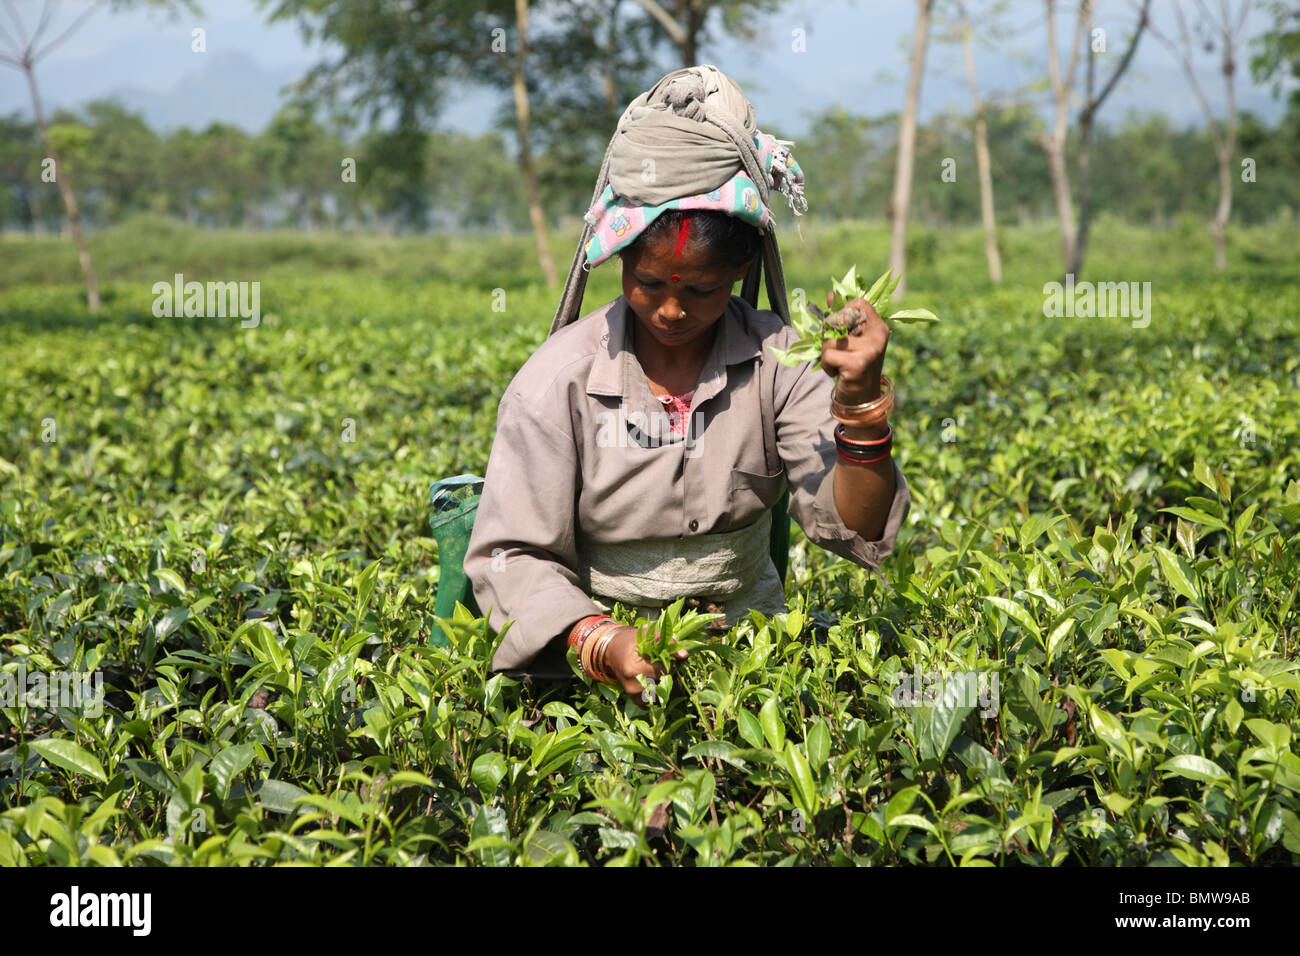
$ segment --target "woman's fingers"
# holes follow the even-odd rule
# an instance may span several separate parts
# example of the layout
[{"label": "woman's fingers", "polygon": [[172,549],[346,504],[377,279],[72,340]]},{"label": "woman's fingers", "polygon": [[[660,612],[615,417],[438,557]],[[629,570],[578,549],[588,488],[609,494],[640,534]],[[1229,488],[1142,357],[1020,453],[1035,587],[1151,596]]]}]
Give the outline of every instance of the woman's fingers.
[{"label": "woman's fingers", "polygon": [[[645,689],[641,680],[651,681],[659,679],[668,669],[665,665],[651,662],[640,656],[636,649],[635,639],[636,635],[635,629],[628,628],[625,633],[617,634],[612,642],[608,653],[611,667],[622,689],[630,695],[641,695]],[[675,648],[672,655],[673,661],[682,661],[687,659],[689,652],[683,648]]]},{"label": "woman's fingers", "polygon": [[841,401],[860,397],[864,401],[874,399],[879,393],[880,374],[891,330],[865,299],[855,299],[850,302],[861,314],[861,318],[850,334],[841,338],[829,338],[823,343],[822,362],[824,370],[836,380]]}]

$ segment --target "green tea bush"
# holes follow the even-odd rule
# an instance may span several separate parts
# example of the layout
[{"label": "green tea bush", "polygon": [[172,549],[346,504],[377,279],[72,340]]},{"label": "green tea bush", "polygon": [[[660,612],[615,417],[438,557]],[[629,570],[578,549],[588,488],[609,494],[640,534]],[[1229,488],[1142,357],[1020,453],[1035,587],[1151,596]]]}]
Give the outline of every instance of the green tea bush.
[{"label": "green tea bush", "polygon": [[[908,286],[943,322],[897,330],[886,363],[897,390],[895,453],[915,501],[881,581],[811,545],[794,526],[787,615],[752,615],[674,667],[662,693],[645,700],[581,680],[527,686],[488,670],[499,635],[462,609],[448,620],[432,616],[438,557],[426,523],[429,482],[486,466],[501,390],[545,336],[555,303],[526,265],[433,240],[348,239],[350,262],[389,264],[375,271],[332,257],[334,239],[304,240],[278,266],[259,266],[259,238],[186,237],[211,278],[262,277],[262,321],[154,317],[149,286],[179,270],[161,247],[108,285],[101,315],[85,316],[73,268],[52,285],[34,280],[54,247],[6,238],[2,249],[23,279],[0,292],[0,376],[0,865],[344,864],[1295,865],[1300,859],[1296,582],[1300,582],[1300,304],[1291,230],[1265,263],[1244,262],[1222,279],[1181,256],[1168,235],[1135,232],[1096,244],[1093,279],[1153,279],[1151,320],[1045,317],[1041,284],[1057,277],[1050,247],[1009,264],[1005,288],[982,288],[978,242],[938,232],[934,265],[909,271]],[[880,271],[883,234],[847,250],[803,224],[810,250],[786,233],[790,285],[816,289],[845,261]],[[103,698],[62,701],[16,691],[21,675],[100,674]],[[592,273],[588,308],[617,295],[617,272]]]}]

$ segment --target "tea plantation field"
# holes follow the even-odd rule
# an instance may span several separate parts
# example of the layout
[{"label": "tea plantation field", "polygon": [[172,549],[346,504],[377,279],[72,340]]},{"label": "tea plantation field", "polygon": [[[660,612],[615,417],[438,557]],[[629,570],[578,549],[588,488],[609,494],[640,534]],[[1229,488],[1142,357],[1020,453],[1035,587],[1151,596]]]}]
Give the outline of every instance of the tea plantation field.
[{"label": "tea plantation field", "polygon": [[[1300,863],[1300,608],[1300,228],[1285,225],[1231,235],[1231,270],[1217,275],[1201,227],[1149,232],[1102,221],[1085,280],[1151,282],[1149,319],[1045,316],[1043,283],[1059,278],[1052,227],[1007,232],[1005,286],[987,287],[978,232],[915,233],[907,301],[934,309],[942,323],[896,331],[885,364],[899,391],[896,455],[915,497],[884,587],[872,575],[793,536],[789,615],[749,619],[674,671],[672,693],[652,704],[581,682],[531,689],[487,670],[497,636],[468,614],[434,619],[437,552],[427,524],[430,481],[485,468],[502,388],[546,334],[558,295],[537,281],[529,240],[446,240],[210,234],[150,221],[95,238],[106,303],[97,317],[85,314],[74,253],[56,240],[0,239],[0,865],[522,864],[1180,866]],[[883,272],[888,238],[882,227],[784,229],[789,286],[824,292],[831,274]],[[245,329],[238,318],[154,317],[152,285],[185,279],[260,282],[260,325]],[[587,309],[617,295],[617,264],[592,273]],[[78,701],[50,692],[61,676],[95,675]],[[576,229],[552,239],[567,264]]]}]

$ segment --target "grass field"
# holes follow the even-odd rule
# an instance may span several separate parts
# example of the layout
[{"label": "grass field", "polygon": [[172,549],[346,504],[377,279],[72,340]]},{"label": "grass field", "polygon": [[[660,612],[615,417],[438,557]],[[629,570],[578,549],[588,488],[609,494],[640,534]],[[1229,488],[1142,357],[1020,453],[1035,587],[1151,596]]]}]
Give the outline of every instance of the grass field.
[{"label": "grass field", "polygon": [[[559,294],[539,282],[529,239],[446,240],[203,233],[151,220],[94,238],[105,307],[89,318],[71,246],[52,239],[0,239],[0,777],[0,864],[361,864],[1300,864],[1300,663],[1300,228],[1285,224],[1230,234],[1230,271],[1214,273],[1208,237],[1198,225],[1159,233],[1101,221],[1083,281],[1151,283],[1149,320],[1045,316],[1043,283],[1059,278],[1053,226],[1012,230],[1004,236],[1005,285],[987,287],[978,231],[915,231],[908,300],[935,310],[942,324],[897,331],[885,364],[898,389],[896,455],[915,498],[883,588],[872,575],[794,537],[788,616],[750,619],[676,671],[673,692],[650,704],[580,682],[536,692],[487,671],[496,636],[471,617],[433,618],[438,555],[427,525],[430,481],[486,467],[500,393],[545,335]],[[884,271],[888,236],[879,226],[784,229],[788,285],[823,294],[833,273]],[[154,317],[152,285],[185,279],[259,281],[261,319]],[[103,693],[61,702],[48,686],[93,673]],[[592,273],[587,310],[618,294],[617,265]],[[909,704],[898,692],[917,681],[942,692]],[[558,262],[567,264],[576,229],[552,239]]]}]

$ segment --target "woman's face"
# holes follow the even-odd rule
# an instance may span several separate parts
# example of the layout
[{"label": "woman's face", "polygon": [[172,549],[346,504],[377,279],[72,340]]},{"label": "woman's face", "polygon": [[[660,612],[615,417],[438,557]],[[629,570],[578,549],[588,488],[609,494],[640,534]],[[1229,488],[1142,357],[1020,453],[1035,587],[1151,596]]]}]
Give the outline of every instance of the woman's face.
[{"label": "woman's face", "polygon": [[623,258],[622,279],[623,295],[643,327],[662,345],[669,348],[684,347],[708,334],[727,306],[733,287],[748,272],[749,264],[733,268],[720,268],[709,262],[697,244],[688,242],[677,257],[673,255],[675,242],[667,237],[640,243],[640,250]]}]

